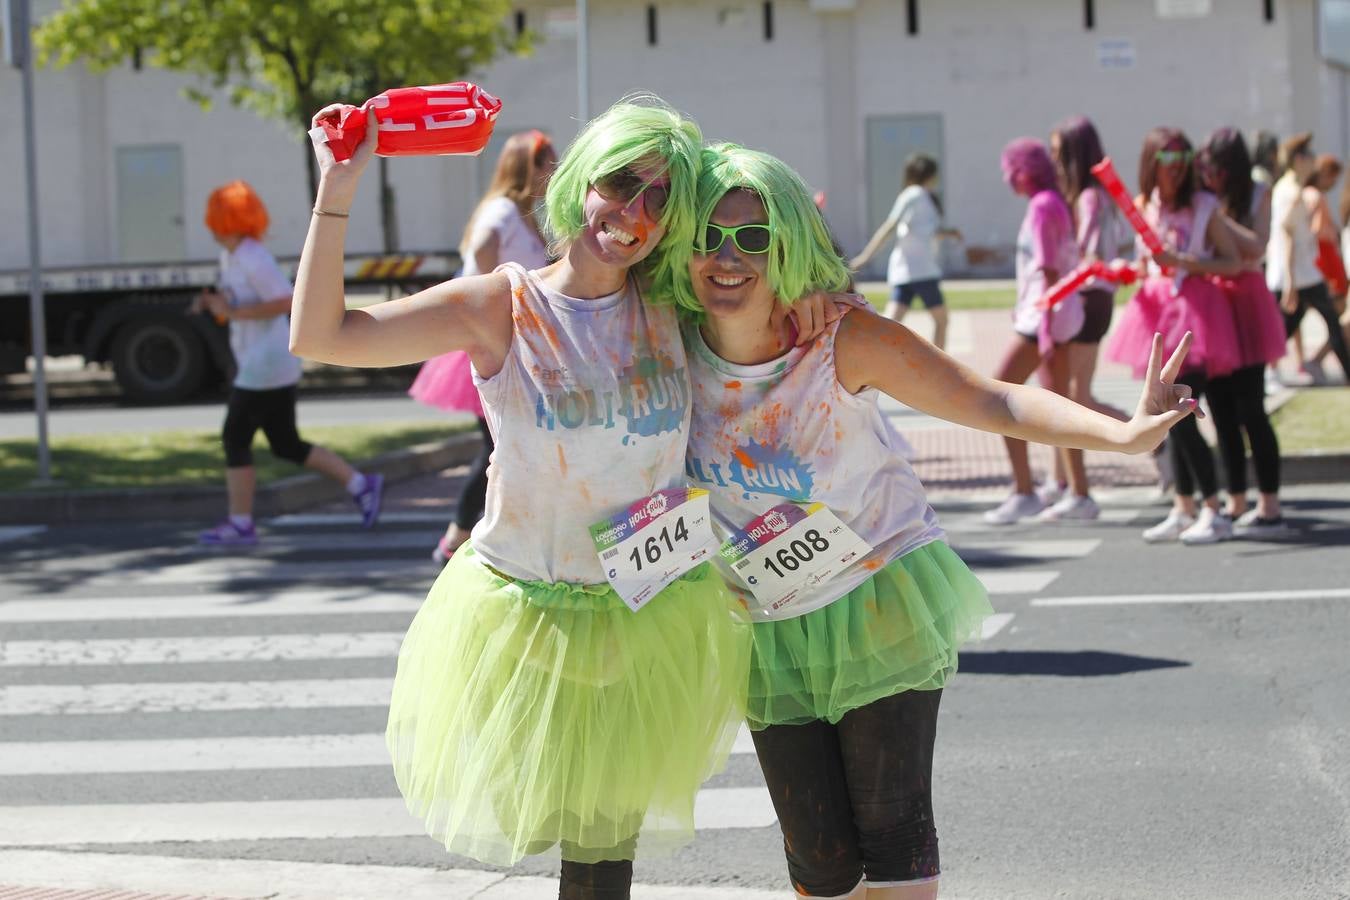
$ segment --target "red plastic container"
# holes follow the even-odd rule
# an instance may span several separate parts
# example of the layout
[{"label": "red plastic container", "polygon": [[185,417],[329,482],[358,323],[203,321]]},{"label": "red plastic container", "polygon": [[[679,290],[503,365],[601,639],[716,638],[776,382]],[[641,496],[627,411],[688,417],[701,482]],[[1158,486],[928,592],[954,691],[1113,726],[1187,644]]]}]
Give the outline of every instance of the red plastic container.
[{"label": "red plastic container", "polygon": [[503,106],[499,99],[466,81],[439,85],[390,89],[367,101],[360,107],[345,105],[317,122],[336,159],[342,161],[350,158],[366,133],[368,111],[373,111],[380,122],[379,138],[375,153],[382,156],[477,154],[485,147],[491,136],[497,115]]}]

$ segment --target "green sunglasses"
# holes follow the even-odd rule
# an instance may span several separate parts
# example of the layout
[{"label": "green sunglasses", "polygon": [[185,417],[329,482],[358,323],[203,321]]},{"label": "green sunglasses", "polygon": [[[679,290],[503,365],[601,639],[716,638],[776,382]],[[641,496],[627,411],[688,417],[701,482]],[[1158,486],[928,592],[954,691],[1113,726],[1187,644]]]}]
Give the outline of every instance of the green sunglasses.
[{"label": "green sunglasses", "polygon": [[1158,163],[1165,165],[1169,165],[1177,163],[1190,163],[1194,156],[1193,151],[1185,150],[1161,150],[1156,152],[1155,159]]},{"label": "green sunglasses", "polygon": [[749,224],[733,227],[725,227],[709,222],[705,227],[702,247],[695,247],[699,252],[709,254],[718,252],[727,237],[731,237],[736,247],[741,251],[748,254],[762,254],[769,251],[772,232],[766,224]]}]

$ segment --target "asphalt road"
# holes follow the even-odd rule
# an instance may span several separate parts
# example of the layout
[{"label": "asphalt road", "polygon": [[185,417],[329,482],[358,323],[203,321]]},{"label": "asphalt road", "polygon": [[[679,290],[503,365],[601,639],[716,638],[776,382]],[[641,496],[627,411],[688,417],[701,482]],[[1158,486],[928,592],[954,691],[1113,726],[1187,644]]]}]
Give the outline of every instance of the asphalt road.
[{"label": "asphalt road", "polygon": [[[536,858],[504,872],[445,854],[401,808],[379,738],[399,638],[435,572],[425,556],[444,518],[436,511],[393,519],[366,535],[346,515],[289,518],[268,523],[264,545],[252,552],[222,555],[196,549],[190,529],[159,525],[0,529],[0,882],[297,898],[548,898],[557,863]],[[1350,629],[1350,486],[1288,491],[1296,531],[1280,543],[1239,541],[1208,548],[1146,547],[1137,534],[1163,512],[1139,491],[1106,497],[1103,520],[1079,526],[985,527],[974,505],[939,508],[954,545],[987,583],[997,612],[944,696],[935,773],[935,796],[944,870],[944,898],[1344,898],[1350,896],[1350,671],[1344,636]],[[780,837],[753,754],[746,741],[700,795],[698,839],[671,859],[638,859],[636,898],[699,900],[787,897]]]}]

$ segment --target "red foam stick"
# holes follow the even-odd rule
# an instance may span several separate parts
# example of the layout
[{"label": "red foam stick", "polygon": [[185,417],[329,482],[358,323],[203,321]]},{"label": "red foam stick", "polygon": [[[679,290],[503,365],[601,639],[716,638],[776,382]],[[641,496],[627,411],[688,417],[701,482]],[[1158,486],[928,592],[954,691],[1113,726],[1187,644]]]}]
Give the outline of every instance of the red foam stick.
[{"label": "red foam stick", "polygon": [[1105,156],[1100,162],[1091,167],[1091,171],[1114,201],[1143,241],[1146,247],[1154,254],[1162,253],[1164,249],[1163,244],[1136,207],[1120,179],[1110,158]]},{"label": "red foam stick", "polygon": [[390,89],[367,101],[360,107],[345,105],[320,119],[313,134],[326,140],[336,160],[342,161],[350,158],[366,133],[368,111],[373,111],[381,123],[375,154],[382,156],[476,154],[486,147],[502,104],[500,100],[467,81],[439,85]]},{"label": "red foam stick", "polygon": [[1070,273],[1056,282],[1037,302],[1037,307],[1043,310],[1053,307],[1075,292],[1081,285],[1092,279],[1102,279],[1117,284],[1132,284],[1137,278],[1137,273],[1127,261],[1117,260],[1108,263],[1097,260],[1083,262]]}]

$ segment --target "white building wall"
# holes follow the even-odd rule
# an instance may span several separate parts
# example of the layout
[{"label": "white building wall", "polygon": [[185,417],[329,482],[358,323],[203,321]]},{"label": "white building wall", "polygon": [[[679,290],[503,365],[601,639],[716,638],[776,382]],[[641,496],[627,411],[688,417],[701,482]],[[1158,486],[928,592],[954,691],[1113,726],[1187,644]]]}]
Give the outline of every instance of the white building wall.
[{"label": "white building wall", "polygon": [[[1095,120],[1126,181],[1133,183],[1140,137],[1154,124],[1178,125],[1197,142],[1218,125],[1316,132],[1318,149],[1350,152],[1347,75],[1317,58],[1315,0],[1275,0],[1275,22],[1263,22],[1260,2],[1214,0],[1208,17],[1161,20],[1148,0],[1096,0],[1096,29],[1084,30],[1082,3],[1068,0],[919,0],[919,34],[906,35],[905,4],[894,0],[833,0],[838,12],[816,11],[809,0],[775,0],[774,39],[764,40],[761,0],[659,0],[657,46],[648,46],[645,2],[591,0],[591,114],[633,90],[651,90],[697,118],[708,138],[732,140],[777,153],[829,195],[829,217],[846,251],[856,251],[868,234],[862,134],[867,116],[938,112],[943,118],[945,199],[950,223],[963,230],[970,245],[1010,245],[1023,205],[1001,184],[997,156],[1006,140],[1025,134],[1042,137],[1067,114],[1085,113]],[[38,141],[44,262],[52,266],[109,261],[117,256],[115,150],[134,144],[175,143],[183,147],[186,255],[200,259],[216,252],[200,216],[209,189],[233,178],[245,178],[259,190],[273,214],[271,245],[279,254],[298,252],[307,225],[309,202],[301,127],[264,121],[222,99],[206,112],[179,95],[186,78],[147,67],[94,75],[78,67],[38,71]],[[479,80],[506,101],[498,134],[539,126],[563,145],[576,134],[576,41],[555,33],[529,57],[499,60]],[[392,160],[402,247],[420,249],[452,247],[488,175],[484,161],[461,157]],[[0,269],[26,266],[22,137],[13,127],[0,135]],[[349,244],[352,250],[377,250],[381,244],[374,165],[359,194]],[[1125,38],[1134,49],[1134,66],[1108,69],[1098,63],[1099,41]],[[572,9],[567,0],[526,0],[521,4],[531,28],[548,34],[548,12]],[[0,70],[0,108],[19,110],[19,74]],[[55,7],[56,0],[37,3],[38,16]]]}]

